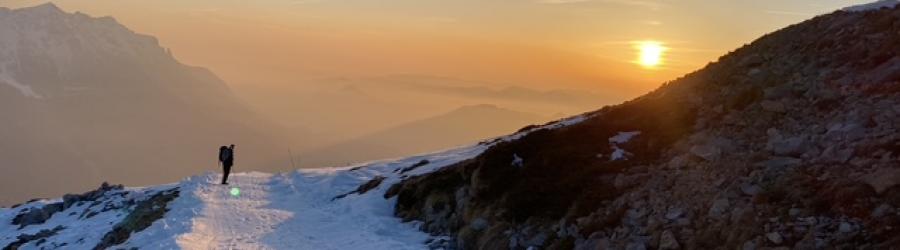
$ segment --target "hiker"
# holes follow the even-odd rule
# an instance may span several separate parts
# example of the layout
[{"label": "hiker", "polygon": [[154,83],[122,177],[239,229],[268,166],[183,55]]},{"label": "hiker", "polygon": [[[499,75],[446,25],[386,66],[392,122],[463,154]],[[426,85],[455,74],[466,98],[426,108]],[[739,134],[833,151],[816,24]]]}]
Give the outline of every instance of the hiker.
[{"label": "hiker", "polygon": [[228,185],[227,180],[234,162],[234,151],[235,145],[231,143],[230,147],[222,146],[220,147],[219,156],[219,161],[222,165],[223,169],[223,178],[221,182],[222,185]]}]

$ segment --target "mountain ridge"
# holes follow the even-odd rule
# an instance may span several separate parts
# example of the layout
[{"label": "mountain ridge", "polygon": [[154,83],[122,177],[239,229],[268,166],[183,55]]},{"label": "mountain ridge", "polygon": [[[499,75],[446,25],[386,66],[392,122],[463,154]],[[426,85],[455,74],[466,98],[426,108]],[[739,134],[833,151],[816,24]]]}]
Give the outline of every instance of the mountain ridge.
[{"label": "mountain ridge", "polygon": [[[259,169],[275,169],[264,164],[280,157],[274,153],[281,143],[275,135],[279,128],[254,113],[235,97],[226,84],[208,69],[181,64],[154,37],[137,33],[118,23],[111,17],[96,18],[80,13],[70,14],[50,3],[34,7],[0,11],[0,110],[10,122],[0,125],[0,156],[8,166],[16,166],[0,179],[0,187],[10,192],[0,199],[0,203],[7,204],[27,198],[25,192],[42,196],[59,195],[65,190],[86,188],[104,180],[142,185],[174,180],[215,166],[208,154],[196,154],[215,150],[215,145],[234,143],[245,146],[244,150],[254,156],[242,158],[248,163],[260,164]],[[178,137],[194,139],[188,142]]]},{"label": "mountain ridge", "polygon": [[[494,137],[514,131],[522,126],[546,120],[543,116],[504,108],[490,104],[476,104],[463,106],[441,114],[401,124],[322,148],[299,154],[298,158],[303,162],[303,166],[316,166],[320,167],[351,162],[357,162],[372,159],[385,159],[423,153],[466,144],[474,143],[487,137]],[[472,121],[490,122],[490,124],[479,124]],[[332,161],[328,159],[343,159],[343,162]]]}]

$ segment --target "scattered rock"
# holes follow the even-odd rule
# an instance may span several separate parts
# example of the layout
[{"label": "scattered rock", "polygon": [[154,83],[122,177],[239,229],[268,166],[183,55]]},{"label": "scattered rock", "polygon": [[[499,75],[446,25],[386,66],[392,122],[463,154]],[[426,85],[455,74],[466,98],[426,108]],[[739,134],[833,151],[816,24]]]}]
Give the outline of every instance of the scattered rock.
[{"label": "scattered rock", "polygon": [[489,226],[488,221],[482,218],[475,218],[470,224],[470,226],[473,230],[480,231],[487,229]]},{"label": "scattered rock", "polygon": [[676,207],[670,207],[665,215],[665,218],[669,220],[674,220],[679,218],[683,215],[684,211],[683,209]]},{"label": "scattered rock", "polygon": [[591,238],[586,240],[576,241],[574,250],[590,250],[607,249],[611,249],[611,247],[608,239],[595,238]]},{"label": "scattered rock", "polygon": [[668,168],[673,169],[680,169],[684,168],[688,166],[688,162],[687,157],[681,156],[683,155],[679,155],[674,157],[668,162]]},{"label": "scattered rock", "polygon": [[690,152],[694,155],[699,157],[707,161],[713,161],[719,158],[721,151],[718,147],[710,145],[696,145],[690,148]]},{"label": "scattered rock", "polygon": [[777,86],[769,87],[764,90],[764,98],[768,100],[776,100],[788,97],[791,95],[791,91],[792,91],[788,85],[779,85]]},{"label": "scattered rock", "polygon": [[400,174],[404,174],[410,171],[414,170],[418,168],[429,164],[430,162],[429,160],[425,159],[422,160],[408,167],[404,168],[400,170]]},{"label": "scattered rock", "polygon": [[757,185],[749,184],[744,184],[740,186],[741,191],[746,195],[753,196],[754,196],[762,192],[762,188]]},{"label": "scattered rock", "polygon": [[772,232],[767,234],[766,233],[766,238],[771,242],[777,245],[783,243],[783,238],[781,234],[777,232]]},{"label": "scattered rock", "polygon": [[646,244],[642,242],[631,242],[626,245],[625,250],[646,250]]},{"label": "scattered rock", "polygon": [[24,210],[15,216],[12,221],[12,225],[19,225],[19,229],[23,228],[30,225],[42,224],[48,220],[54,214],[64,209],[63,203],[59,202],[45,205],[41,207],[34,207]]},{"label": "scattered rock", "polygon": [[845,163],[850,160],[853,156],[855,151],[853,148],[849,148],[839,149],[837,146],[833,145],[826,148],[822,153],[820,157],[820,161],[824,163]]},{"label": "scattered rock", "polygon": [[24,234],[16,236],[16,241],[10,243],[6,246],[1,249],[3,250],[13,250],[18,249],[22,246],[32,241],[40,241],[44,240],[55,235],[59,232],[67,228],[63,226],[57,226],[52,229],[45,229],[41,230],[37,233],[33,234]]},{"label": "scattered rock", "polygon": [[756,250],[758,245],[756,240],[748,240],[750,241],[746,241],[742,246],[742,250]]},{"label": "scattered rock", "polygon": [[849,233],[854,231],[852,225],[846,222],[841,222],[839,225],[839,232],[844,233]]},{"label": "scattered rock", "polygon": [[784,106],[781,102],[772,101],[768,100],[765,100],[760,103],[761,108],[766,111],[778,113],[782,113],[786,112],[786,108]]},{"label": "scattered rock", "polygon": [[879,194],[883,193],[886,190],[899,184],[900,184],[900,168],[882,168],[875,172],[868,175],[863,178],[863,181],[870,186]]},{"label": "scattered rock", "polygon": [[549,238],[547,234],[543,232],[540,232],[535,235],[527,240],[524,241],[522,245],[529,249],[543,246],[544,244],[547,240]]},{"label": "scattered rock", "polygon": [[730,205],[729,200],[727,199],[719,199],[714,201],[709,210],[708,213],[710,216],[717,217],[721,216],[725,214],[727,209]]},{"label": "scattered rock", "polygon": [[94,249],[105,249],[123,243],[129,239],[132,233],[138,232],[144,230],[154,222],[162,218],[168,210],[167,205],[173,200],[179,196],[179,190],[175,187],[174,189],[158,192],[151,197],[138,203],[132,212],[127,215],[124,219],[114,226],[112,230],[105,235]]},{"label": "scattered rock", "polygon": [[798,208],[792,208],[790,209],[789,210],[789,216],[792,217],[796,217],[800,215],[803,211],[802,209]]},{"label": "scattered rock", "polygon": [[762,166],[769,169],[783,169],[783,168],[799,166],[802,162],[802,160],[797,158],[789,157],[774,157],[761,163]]},{"label": "scattered rock", "polygon": [[784,156],[795,156],[801,154],[805,148],[806,140],[804,137],[797,136],[781,140],[774,141],[771,145],[772,147],[772,151],[775,155]]},{"label": "scattered rock", "polygon": [[524,160],[517,154],[513,154],[513,159],[511,163],[511,166],[515,167],[520,168],[524,165]]},{"label": "scattered rock", "polygon": [[881,204],[881,205],[877,207],[873,210],[871,214],[873,218],[880,218],[885,216],[891,213],[893,213],[893,207],[887,204]]},{"label": "scattered rock", "polygon": [[674,234],[669,230],[664,230],[660,237],[659,248],[657,249],[664,250],[674,250],[679,249],[681,248]]},{"label": "scattered rock", "polygon": [[347,196],[351,194],[364,194],[369,191],[379,186],[386,178],[387,177],[381,176],[376,176],[371,180],[358,186],[356,190],[343,194],[336,196],[332,198],[332,201],[339,199],[345,198]]},{"label": "scattered rock", "polygon": [[616,189],[624,189],[631,186],[633,179],[632,177],[624,175],[625,174],[618,174],[615,179],[614,178],[613,184]]}]

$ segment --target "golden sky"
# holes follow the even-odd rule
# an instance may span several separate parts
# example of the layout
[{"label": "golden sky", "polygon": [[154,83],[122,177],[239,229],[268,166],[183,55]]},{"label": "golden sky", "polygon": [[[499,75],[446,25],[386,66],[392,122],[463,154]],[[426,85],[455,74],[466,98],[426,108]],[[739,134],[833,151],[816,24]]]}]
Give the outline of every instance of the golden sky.
[{"label": "golden sky", "polygon": [[[181,60],[187,64],[208,67],[232,85],[257,85],[300,84],[324,78],[414,74],[450,77],[489,82],[504,86],[517,85],[544,88],[572,88],[619,94],[626,99],[654,88],[663,82],[692,71],[728,52],[768,32],[846,6],[867,1],[809,0],[757,0],[751,1],[693,0],[324,0],[60,0],[54,2],[66,11],[79,11],[94,16],[112,16],[135,31],[155,36]],[[640,41],[650,41],[662,47],[660,64],[651,67],[638,65]],[[17,7],[35,5],[46,1],[20,0],[0,0],[0,6]]]}]

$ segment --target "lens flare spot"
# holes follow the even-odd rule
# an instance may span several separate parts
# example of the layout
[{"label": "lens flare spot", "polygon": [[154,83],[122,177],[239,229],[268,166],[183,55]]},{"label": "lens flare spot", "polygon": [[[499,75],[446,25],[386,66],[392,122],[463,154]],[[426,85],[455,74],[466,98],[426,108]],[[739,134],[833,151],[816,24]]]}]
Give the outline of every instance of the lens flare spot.
[{"label": "lens flare spot", "polygon": [[663,42],[653,41],[637,41],[639,42],[634,42],[634,46],[638,53],[638,57],[636,63],[646,68],[655,68],[663,64],[663,58],[668,48],[664,46]]},{"label": "lens flare spot", "polygon": [[230,189],[230,194],[235,197],[241,196],[240,195],[241,192],[239,188],[235,187],[234,187]]}]

